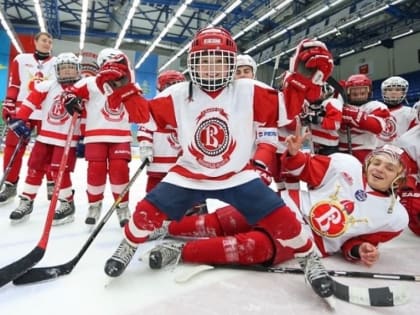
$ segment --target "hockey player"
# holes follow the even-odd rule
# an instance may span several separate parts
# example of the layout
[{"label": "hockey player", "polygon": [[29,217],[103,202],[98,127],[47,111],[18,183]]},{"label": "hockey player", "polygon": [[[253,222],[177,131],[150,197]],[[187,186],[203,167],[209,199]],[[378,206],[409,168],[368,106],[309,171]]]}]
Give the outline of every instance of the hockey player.
[{"label": "hockey player", "polygon": [[382,82],[381,89],[383,101],[390,111],[390,117],[386,121],[386,126],[382,133],[378,135],[378,147],[386,143],[392,143],[405,132],[417,124],[416,115],[416,111],[411,107],[404,105],[409,86],[408,81],[401,77],[397,76],[391,76]]},{"label": "hockey player", "polygon": [[[108,174],[113,196],[115,201],[129,182],[129,163],[131,159],[131,129],[128,120],[128,114],[121,103],[111,108],[106,95],[110,87],[98,84],[98,75],[83,78],[74,85],[64,96],[66,100],[66,107],[71,115],[75,110],[82,113],[86,120],[86,126],[84,131],[85,157],[88,163],[87,176],[87,193],[89,208],[85,223],[91,226],[96,224],[100,216],[106,181]],[[116,63],[129,64],[128,57],[118,49],[106,48],[99,52],[97,62],[100,67],[108,61],[113,59]],[[122,228],[131,216],[128,206],[129,194],[127,193],[122,199],[116,210],[120,225]],[[133,80],[132,74],[130,71],[128,80]],[[83,108],[79,107],[83,99]]]},{"label": "hockey player", "polygon": [[[9,73],[9,84],[7,89],[6,98],[3,103],[2,116],[5,123],[10,119],[15,118],[15,114],[22,102],[37,83],[47,80],[54,79],[55,74],[54,67],[55,57],[51,56],[52,46],[52,36],[46,32],[39,32],[34,36],[35,53],[25,53],[17,55],[12,62]],[[4,204],[13,200],[17,193],[17,185],[22,162],[22,158],[27,146],[27,141],[22,145],[16,155],[13,161],[11,159],[19,140],[14,132],[8,132],[6,136],[3,160],[3,170],[12,162],[9,175],[5,178],[5,185],[3,190],[0,194],[0,204]],[[28,122],[31,129],[36,127],[39,131],[41,117],[39,111],[35,111]],[[50,175],[47,184],[50,199],[54,184]]]},{"label": "hockey player", "polygon": [[[315,41],[307,41],[298,52],[298,59],[304,66],[315,70],[318,77],[306,77],[296,72],[289,77],[283,94],[260,82],[251,80],[233,80],[236,64],[236,45],[229,32],[222,28],[212,27],[198,31],[193,40],[188,55],[188,65],[191,81],[178,84],[168,88],[151,101],[145,101],[132,85],[126,85],[116,89],[107,99],[111,102],[124,102],[132,120],[142,122],[148,119],[149,109],[154,122],[161,127],[167,126],[176,129],[182,152],[181,156],[162,181],[138,203],[134,214],[124,229],[125,237],[105,266],[105,273],[112,277],[120,276],[131,260],[139,244],[145,242],[154,230],[161,227],[164,219],[180,220],[188,208],[206,198],[215,198],[231,204],[243,214],[249,224],[256,224],[261,231],[256,231],[264,242],[272,242],[289,253],[284,259],[298,257],[308,280],[317,294],[323,297],[330,297],[333,293],[333,283],[314,251],[312,241],[303,231],[301,223],[278,195],[261,181],[257,172],[266,173],[263,165],[269,165],[277,147],[277,123],[279,112],[291,118],[298,114],[305,98],[312,101],[320,96],[321,90],[320,84],[330,76],[333,68],[332,55]],[[103,74],[102,79],[106,84],[124,76],[124,67],[117,64],[109,64],[107,68],[114,70]],[[166,253],[174,259],[179,256],[179,248],[174,248]],[[155,262],[157,267],[165,266],[167,259]],[[288,104],[287,110],[278,104],[284,101]],[[257,148],[252,157],[251,150],[256,142]]]},{"label": "hockey player", "polygon": [[[354,157],[348,154],[338,153],[327,156],[313,155],[299,151],[304,139],[297,133],[287,138],[287,152],[284,158],[284,167],[306,182],[310,188],[308,191],[286,191],[282,193],[284,199],[305,223],[306,230],[312,234],[313,240],[322,256],[326,256],[341,252],[345,259],[354,262],[360,262],[368,266],[373,265],[379,258],[379,244],[386,242],[398,236],[407,225],[408,217],[404,208],[396,199],[396,190],[405,180],[405,161],[400,148],[390,145],[377,149],[370,154],[363,165]],[[226,207],[206,216],[185,218],[179,222],[167,221],[160,230],[155,232],[152,238],[161,238],[166,234],[173,236],[208,237],[209,239],[189,241],[178,247],[180,259],[185,262],[212,264],[277,264],[284,260],[284,255],[289,255],[284,249],[275,247],[273,242],[262,242],[263,237],[249,225],[241,214]],[[153,268],[164,252],[173,247],[173,243],[164,243],[153,250],[150,255],[150,263]]]},{"label": "hockey player", "polygon": [[348,100],[348,104],[344,104],[342,115],[343,119],[339,132],[339,148],[340,152],[348,152],[355,156],[362,164],[368,154],[377,147],[377,136],[385,130],[386,126],[386,120],[390,117],[390,113],[386,105],[378,101],[370,101],[372,90],[372,82],[365,74],[356,74],[350,76],[345,83],[345,88]]},{"label": "hockey player", "polygon": [[[28,161],[28,170],[23,191],[20,195],[20,204],[10,215],[11,222],[16,223],[28,218],[33,209],[33,204],[44,175],[49,170],[56,179],[71,120],[71,116],[67,112],[61,99],[62,92],[80,79],[80,65],[77,56],[72,53],[62,53],[55,60],[56,79],[38,83],[23,102],[16,114],[16,118],[10,120],[9,127],[22,135],[30,134],[30,129],[25,126],[31,114],[37,109],[42,110],[42,123]],[[66,168],[64,172],[59,194],[60,206],[55,212],[53,224],[55,225],[73,222],[75,210],[70,173],[74,170],[76,158],[75,153],[75,148],[80,135],[80,129],[77,125],[73,135]]]},{"label": "hockey player", "polygon": [[[416,125],[416,126],[404,133],[398,138],[396,139],[395,143],[404,150],[408,157],[409,164],[407,177],[407,181],[402,190],[400,190],[399,194],[401,198],[401,202],[405,207],[409,215],[409,222],[408,226],[412,232],[419,236],[420,236],[420,140],[420,125]],[[417,117],[417,123],[420,123],[420,106],[416,106]]]},{"label": "hockey player", "polygon": [[234,78],[235,79],[245,78],[254,79],[256,78],[257,66],[255,60],[250,56],[245,54],[243,55],[238,55],[237,58],[237,66]]}]

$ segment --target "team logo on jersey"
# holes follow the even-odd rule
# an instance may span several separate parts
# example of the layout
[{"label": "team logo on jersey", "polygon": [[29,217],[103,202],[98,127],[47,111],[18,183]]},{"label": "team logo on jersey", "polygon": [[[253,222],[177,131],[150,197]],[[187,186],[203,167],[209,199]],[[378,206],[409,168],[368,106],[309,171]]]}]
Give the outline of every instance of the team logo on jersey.
[{"label": "team logo on jersey", "polygon": [[107,102],[106,100],[105,105],[101,110],[102,115],[104,116],[105,120],[113,122],[118,122],[122,121],[125,114],[125,110],[124,107],[122,103],[116,108],[111,108],[109,105],[108,100]]},{"label": "team logo on jersey", "polygon": [[172,132],[168,133],[167,140],[169,144],[172,149],[179,150],[181,149],[178,139],[176,131],[170,131]]},{"label": "team logo on jersey", "polygon": [[349,173],[345,172],[341,172],[341,174],[344,180],[348,185],[352,186],[354,182],[353,178]]},{"label": "team logo on jersey", "polygon": [[314,232],[323,237],[333,238],[338,237],[347,231],[350,226],[356,223],[362,222],[367,223],[367,219],[355,219],[351,214],[354,210],[354,202],[350,200],[339,200],[338,197],[340,186],[337,186],[336,192],[327,199],[316,203],[311,209],[309,215],[309,223]]},{"label": "team logo on jersey", "polygon": [[194,136],[194,142],[189,145],[189,151],[197,160],[199,164],[207,168],[212,168],[212,169],[220,167],[228,162],[232,153],[236,146],[236,142],[231,137],[228,126],[228,115],[223,109],[217,108],[210,108],[200,113],[200,114],[197,118],[197,127]]},{"label": "team logo on jersey", "polygon": [[61,100],[61,97],[62,96],[58,95],[54,97],[53,103],[48,112],[47,116],[47,120],[49,124],[54,125],[63,125],[70,117]]},{"label": "team logo on jersey", "polygon": [[29,91],[33,91],[36,84],[37,84],[45,80],[44,74],[40,71],[38,71],[31,77],[28,83],[28,89]]},{"label": "team logo on jersey", "polygon": [[355,192],[355,198],[359,201],[365,201],[367,198],[367,193],[363,190],[360,189]]},{"label": "team logo on jersey", "polygon": [[392,116],[385,118],[385,127],[378,137],[382,140],[386,141],[390,141],[396,138],[397,134],[397,123],[394,117]]}]

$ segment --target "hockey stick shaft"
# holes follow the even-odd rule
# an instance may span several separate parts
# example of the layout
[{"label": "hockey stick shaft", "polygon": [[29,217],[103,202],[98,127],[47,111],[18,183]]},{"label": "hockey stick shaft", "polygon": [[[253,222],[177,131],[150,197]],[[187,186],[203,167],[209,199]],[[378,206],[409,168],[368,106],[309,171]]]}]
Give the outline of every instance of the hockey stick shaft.
[{"label": "hockey stick shaft", "polygon": [[110,217],[141,173],[144,168],[150,163],[146,158],[137,170],[111,207],[92,232],[89,237],[75,257],[69,261],[63,264],[54,266],[36,268],[30,269],[19,277],[12,282],[17,285],[25,284],[53,279],[63,275],[69,274],[73,269],[92,243]]},{"label": "hockey stick shaft", "polygon": [[[420,275],[399,274],[389,273],[377,273],[369,272],[349,271],[345,271],[327,270],[330,275],[340,277],[363,278],[377,279],[390,280],[394,280],[409,281],[420,282]],[[246,270],[263,272],[276,273],[303,274],[303,270],[299,268],[283,267],[269,267],[258,265],[222,265],[216,267],[231,269]]]},{"label": "hockey stick shaft", "polygon": [[75,127],[79,114],[75,113],[72,117],[71,123],[68,132],[63,154],[61,160],[57,177],[55,180],[55,185],[53,194],[48,211],[42,234],[37,246],[29,253],[25,256],[18,260],[0,269],[0,287],[15,279],[25,272],[41,260],[45,253],[46,247],[48,243],[49,235],[51,230],[53,219],[55,212],[55,207],[58,199],[61,183],[66,166]]},{"label": "hockey stick shaft", "polygon": [[25,139],[24,137],[20,137],[17,144],[7,165],[4,171],[3,176],[0,182],[0,190],[3,186],[3,185],[7,178],[12,168],[12,166],[18,153],[21,149],[24,143],[25,143]]}]

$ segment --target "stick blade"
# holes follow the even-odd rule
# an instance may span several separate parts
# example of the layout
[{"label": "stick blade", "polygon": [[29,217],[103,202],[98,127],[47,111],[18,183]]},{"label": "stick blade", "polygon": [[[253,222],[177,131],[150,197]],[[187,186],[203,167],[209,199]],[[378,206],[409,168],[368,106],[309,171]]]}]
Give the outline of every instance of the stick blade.
[{"label": "stick blade", "polygon": [[55,279],[61,276],[69,274],[72,270],[75,264],[72,260],[70,262],[60,265],[46,267],[34,268],[28,270],[24,273],[18,277],[13,280],[13,284],[18,285],[22,285],[51,280]]},{"label": "stick blade", "polygon": [[17,278],[41,260],[45,253],[45,248],[40,248],[42,247],[37,246],[30,252],[25,256],[14,262],[0,269],[0,287]]}]

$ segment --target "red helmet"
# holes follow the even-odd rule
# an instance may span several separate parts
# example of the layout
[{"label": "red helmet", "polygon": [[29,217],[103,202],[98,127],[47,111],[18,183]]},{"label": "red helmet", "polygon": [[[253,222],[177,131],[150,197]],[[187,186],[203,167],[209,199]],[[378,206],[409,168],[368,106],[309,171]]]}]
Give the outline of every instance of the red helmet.
[{"label": "red helmet", "polygon": [[[353,74],[355,75],[352,75],[346,80],[345,85],[346,93],[348,96],[348,100],[350,104],[359,106],[365,104],[369,99],[372,93],[372,80],[368,78],[369,77],[363,74]],[[363,90],[364,87],[366,89],[364,95],[356,97],[352,96],[351,89],[356,88],[359,90]]]},{"label": "red helmet", "polygon": [[157,88],[159,92],[163,91],[163,90],[172,85],[177,83],[186,81],[186,79],[184,75],[180,72],[175,70],[169,70],[165,71],[160,74],[159,75],[157,79]]},{"label": "red helmet", "polygon": [[230,33],[222,27],[211,27],[198,31],[193,40],[189,51],[188,60],[188,67],[191,79],[193,83],[199,85],[203,90],[210,91],[216,91],[226,86],[232,81],[236,66],[236,60],[237,46]]}]

